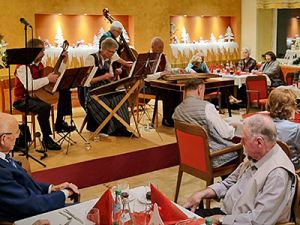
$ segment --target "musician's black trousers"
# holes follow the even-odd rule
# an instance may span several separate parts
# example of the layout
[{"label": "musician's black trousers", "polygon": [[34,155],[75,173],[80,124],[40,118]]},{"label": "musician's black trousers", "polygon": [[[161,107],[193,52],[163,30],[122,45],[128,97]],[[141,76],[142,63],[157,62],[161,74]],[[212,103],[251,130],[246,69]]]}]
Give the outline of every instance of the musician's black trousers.
[{"label": "musician's black trousers", "polygon": [[71,95],[71,91],[69,90],[63,90],[59,92],[59,98],[57,106],[57,113],[56,124],[61,124],[63,121],[63,117],[67,115],[72,115],[72,108]]},{"label": "musician's black trousers", "polygon": [[[32,113],[37,114],[37,118],[44,138],[47,137],[52,134],[49,119],[50,115],[51,105],[40,100],[29,97],[28,96],[27,105],[27,111]],[[25,99],[20,99],[22,100],[15,101],[13,105],[16,109],[20,111],[25,112]]]},{"label": "musician's black trousers", "polygon": [[[29,112],[33,112],[31,113],[37,114],[37,118],[44,138],[52,134],[52,133],[49,120],[50,117],[51,105],[40,100],[29,97],[28,96],[27,111]],[[70,90],[65,90],[67,91],[60,91],[57,109],[57,114],[56,125],[62,123],[63,121],[63,117],[66,115],[71,115],[72,113],[71,94]],[[24,112],[25,110],[25,99],[22,99],[15,102],[14,102],[13,106],[18,110]]]}]

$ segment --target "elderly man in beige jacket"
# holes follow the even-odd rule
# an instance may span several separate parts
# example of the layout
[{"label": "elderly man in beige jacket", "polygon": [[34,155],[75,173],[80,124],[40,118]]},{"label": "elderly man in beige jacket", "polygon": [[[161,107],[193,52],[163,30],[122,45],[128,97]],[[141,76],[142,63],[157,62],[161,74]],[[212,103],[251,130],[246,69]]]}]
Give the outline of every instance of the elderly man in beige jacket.
[{"label": "elderly man in beige jacket", "polygon": [[244,121],[242,140],[246,157],[243,163],[227,178],[221,182],[211,185],[204,190],[195,193],[188,198],[184,206],[199,214],[203,213],[206,210],[202,209],[196,210],[201,200],[214,198],[223,199],[223,206],[215,216],[211,213],[214,223],[219,224],[266,224],[270,225],[279,222],[288,222],[290,218],[291,206],[295,190],[296,178],[293,164],[284,152],[276,143],[277,133],[275,125],[270,117],[262,115],[254,115]]}]

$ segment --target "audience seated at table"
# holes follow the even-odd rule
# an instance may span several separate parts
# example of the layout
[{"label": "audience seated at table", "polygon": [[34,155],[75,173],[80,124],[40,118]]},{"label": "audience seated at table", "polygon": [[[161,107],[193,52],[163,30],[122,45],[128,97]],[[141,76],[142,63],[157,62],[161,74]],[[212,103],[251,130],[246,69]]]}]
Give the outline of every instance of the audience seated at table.
[{"label": "audience seated at table", "polygon": [[[209,139],[209,147],[210,151],[212,151],[223,148],[229,146],[234,145],[234,143],[230,141],[234,136],[235,131],[235,127],[232,126],[226,123],[219,114],[214,105],[208,102],[203,100],[204,97],[205,85],[202,79],[191,79],[186,82],[185,87],[186,93],[186,97],[180,105],[176,107],[175,111],[173,115],[173,119],[181,122],[185,122],[198,125],[204,126],[207,131]],[[212,162],[214,168],[219,167],[237,158],[238,154],[236,152],[232,152],[213,158]]]},{"label": "audience seated at table", "polygon": [[32,216],[49,211],[64,207],[66,199],[75,193],[79,193],[77,186],[71,183],[66,182],[58,185],[52,185],[45,183],[34,181],[20,165],[9,156],[9,152],[13,149],[16,140],[20,133],[18,122],[11,114],[0,113],[0,193],[1,198],[0,209],[0,221],[8,221],[10,222]]},{"label": "audience seated at table", "polygon": [[[276,144],[277,134],[275,124],[269,116],[258,114],[248,118],[244,121],[243,128],[242,142],[246,156],[244,162],[227,178],[221,182],[214,184],[203,190],[195,193],[187,199],[184,207],[188,208],[200,215],[211,216],[214,224],[270,224],[289,222],[291,211],[291,206],[295,190],[296,180],[294,167],[290,160],[282,149]],[[200,202],[204,199],[210,199],[212,198],[223,199],[223,206],[221,209],[217,208],[213,209],[200,209],[196,210]]]},{"label": "audience seated at table", "polygon": [[296,169],[300,168],[299,162],[300,158],[300,124],[290,121],[294,119],[297,108],[296,96],[291,90],[285,89],[274,89],[270,94],[268,98],[268,102],[267,107],[274,122],[276,126],[278,134],[278,139],[288,144],[291,150],[291,159]]},{"label": "audience seated at table", "polygon": [[265,60],[264,64],[263,62],[262,64],[258,70],[252,70],[252,73],[258,75],[264,75],[268,78],[267,79],[268,86],[276,87],[284,84],[284,83],[280,78],[280,70],[279,61],[276,60],[276,54],[271,51],[269,51],[262,55],[262,56]]},{"label": "audience seated at table", "polygon": [[238,65],[238,70],[245,72],[252,72],[252,70],[256,69],[256,60],[250,57],[251,51],[251,49],[246,47],[244,48],[243,48],[241,52],[242,57],[243,58],[239,60]]},{"label": "audience seated at table", "polygon": [[204,56],[199,54],[197,54],[193,56],[185,69],[186,72],[189,73],[210,73],[209,68],[208,69],[207,65],[204,60]]}]

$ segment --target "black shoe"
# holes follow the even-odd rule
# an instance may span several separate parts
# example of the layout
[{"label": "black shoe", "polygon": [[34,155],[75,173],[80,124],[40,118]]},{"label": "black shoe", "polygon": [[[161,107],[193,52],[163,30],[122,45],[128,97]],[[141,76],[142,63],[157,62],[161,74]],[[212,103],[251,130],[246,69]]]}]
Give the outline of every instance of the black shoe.
[{"label": "black shoe", "polygon": [[61,123],[56,123],[55,126],[55,131],[59,133],[64,132],[71,132],[75,130],[75,126],[70,126],[64,121]]},{"label": "black shoe", "polygon": [[174,127],[174,121],[171,119],[169,119],[163,118],[162,123],[162,125],[169,127]]},{"label": "black shoe", "polygon": [[56,143],[51,137],[47,137],[46,139],[45,137],[43,141],[47,150],[61,150],[61,146]]}]

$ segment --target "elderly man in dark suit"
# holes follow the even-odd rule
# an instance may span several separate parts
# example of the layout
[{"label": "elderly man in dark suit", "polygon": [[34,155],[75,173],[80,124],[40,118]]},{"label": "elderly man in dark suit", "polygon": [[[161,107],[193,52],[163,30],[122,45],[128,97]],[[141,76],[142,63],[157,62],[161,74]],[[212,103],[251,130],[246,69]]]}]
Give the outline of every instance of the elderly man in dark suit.
[{"label": "elderly man in dark suit", "polygon": [[66,182],[59,185],[53,185],[34,181],[20,165],[9,156],[9,152],[13,149],[16,140],[20,133],[17,120],[11,114],[0,113],[0,193],[0,221],[10,221],[12,222],[20,219],[60,208],[65,206],[65,200],[75,193],[79,194],[78,188],[74,184]]}]

